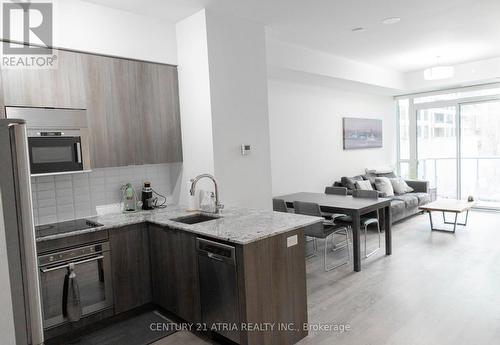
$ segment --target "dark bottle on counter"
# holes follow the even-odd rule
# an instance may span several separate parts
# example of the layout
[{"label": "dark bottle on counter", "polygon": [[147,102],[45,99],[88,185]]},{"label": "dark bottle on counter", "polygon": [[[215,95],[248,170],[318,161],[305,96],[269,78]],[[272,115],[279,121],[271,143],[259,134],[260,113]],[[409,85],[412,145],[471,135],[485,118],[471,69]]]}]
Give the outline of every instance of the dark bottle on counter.
[{"label": "dark bottle on counter", "polygon": [[142,203],[142,209],[145,210],[149,210],[153,209],[153,203],[152,205],[153,195],[153,191],[151,187],[151,183],[149,181],[145,181],[142,190],[142,199],[141,197]]}]

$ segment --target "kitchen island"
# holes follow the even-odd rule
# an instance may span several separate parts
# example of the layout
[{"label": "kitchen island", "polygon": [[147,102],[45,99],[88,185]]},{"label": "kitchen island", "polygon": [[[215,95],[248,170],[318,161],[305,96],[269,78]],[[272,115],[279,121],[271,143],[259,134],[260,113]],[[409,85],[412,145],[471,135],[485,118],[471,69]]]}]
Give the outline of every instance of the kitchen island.
[{"label": "kitchen island", "polygon": [[307,335],[307,306],[304,228],[322,220],[321,218],[276,212],[237,208],[229,208],[212,220],[206,213],[202,222],[191,224],[186,223],[200,216],[201,212],[189,212],[181,206],[170,206],[165,209],[124,214],[111,214],[87,218],[103,226],[69,232],[55,233],[37,238],[38,252],[49,252],[63,243],[67,244],[77,238],[105,241],[109,238],[114,297],[113,309],[115,315],[149,303],[156,305],[178,317],[196,329],[223,336],[241,344],[294,344]]}]

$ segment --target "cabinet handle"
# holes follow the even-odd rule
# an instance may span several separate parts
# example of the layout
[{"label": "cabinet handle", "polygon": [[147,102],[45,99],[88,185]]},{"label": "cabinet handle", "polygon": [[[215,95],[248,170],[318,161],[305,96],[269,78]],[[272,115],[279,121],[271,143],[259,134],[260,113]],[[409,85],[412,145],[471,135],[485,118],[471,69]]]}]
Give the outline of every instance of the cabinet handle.
[{"label": "cabinet handle", "polygon": [[93,261],[99,260],[104,258],[105,257],[101,255],[101,256],[94,257],[87,259],[79,261],[66,264],[59,266],[48,268],[42,268],[40,269],[42,273],[45,273],[61,269],[66,268],[68,268],[70,264],[72,264],[76,265]]},{"label": "cabinet handle", "polygon": [[77,163],[82,163],[81,150],[81,146],[80,142],[76,142],[78,143],[75,143],[75,147],[77,158]]},{"label": "cabinet handle", "polygon": [[213,253],[207,253],[207,256],[212,259],[219,261],[224,261],[223,258],[222,258],[219,256]]}]

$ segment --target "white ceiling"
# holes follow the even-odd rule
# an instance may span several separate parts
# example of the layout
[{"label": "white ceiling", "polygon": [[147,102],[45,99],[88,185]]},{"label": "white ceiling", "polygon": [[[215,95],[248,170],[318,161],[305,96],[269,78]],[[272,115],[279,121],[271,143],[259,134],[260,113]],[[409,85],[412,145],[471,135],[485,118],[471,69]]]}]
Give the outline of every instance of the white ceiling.
[{"label": "white ceiling", "polygon": [[[441,56],[441,62],[453,64],[500,56],[500,0],[86,0],[94,3],[175,22],[184,18],[203,8],[211,9],[260,22],[267,26],[268,34],[281,40],[359,61],[406,72],[428,67],[436,63],[436,56]],[[392,25],[381,25],[381,19],[394,16],[402,17],[401,23]],[[353,27],[366,27],[364,32],[351,32]]]}]

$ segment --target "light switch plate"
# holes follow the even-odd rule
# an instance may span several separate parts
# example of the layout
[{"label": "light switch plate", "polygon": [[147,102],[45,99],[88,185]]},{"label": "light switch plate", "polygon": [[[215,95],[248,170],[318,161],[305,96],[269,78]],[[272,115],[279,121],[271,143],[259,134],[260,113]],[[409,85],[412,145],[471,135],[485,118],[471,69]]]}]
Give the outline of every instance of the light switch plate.
[{"label": "light switch plate", "polygon": [[287,248],[290,247],[294,246],[298,244],[298,236],[296,235],[291,236],[287,237]]},{"label": "light switch plate", "polygon": [[251,145],[249,144],[241,144],[241,154],[244,155],[249,155],[251,151]]}]

